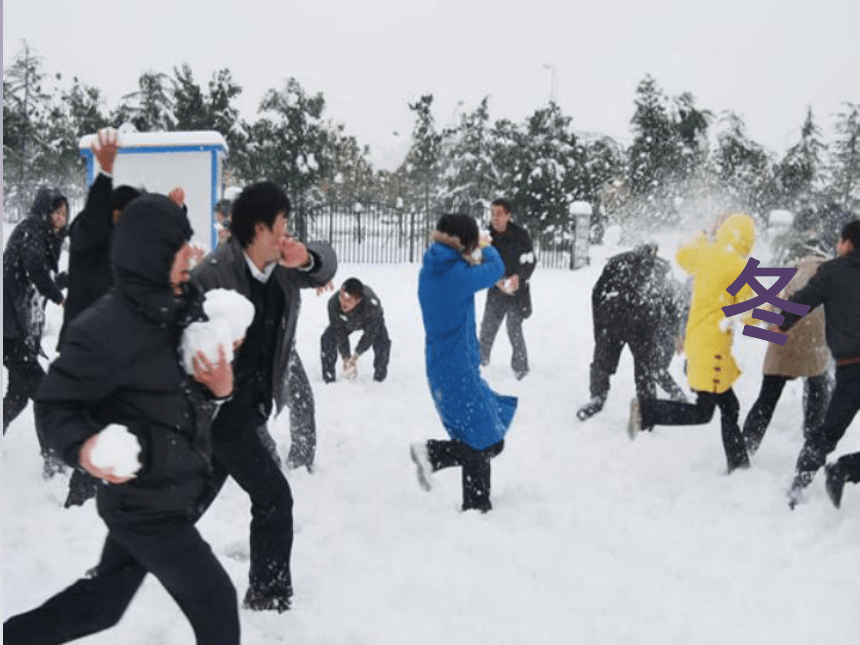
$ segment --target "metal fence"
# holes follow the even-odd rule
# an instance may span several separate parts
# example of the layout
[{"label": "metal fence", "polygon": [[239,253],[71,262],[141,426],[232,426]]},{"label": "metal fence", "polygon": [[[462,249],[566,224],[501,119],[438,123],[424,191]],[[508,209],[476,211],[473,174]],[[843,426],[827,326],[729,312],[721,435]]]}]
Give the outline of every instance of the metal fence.
[{"label": "metal fence", "polygon": [[[430,231],[434,229],[439,215],[435,213],[413,212],[377,202],[333,202],[312,207],[292,216],[293,233],[303,240],[324,240],[333,245],[340,262],[355,263],[420,263],[424,250],[428,247]],[[581,245],[577,247],[575,231],[536,231],[528,225],[540,268],[574,268],[575,249],[582,253]]]}]

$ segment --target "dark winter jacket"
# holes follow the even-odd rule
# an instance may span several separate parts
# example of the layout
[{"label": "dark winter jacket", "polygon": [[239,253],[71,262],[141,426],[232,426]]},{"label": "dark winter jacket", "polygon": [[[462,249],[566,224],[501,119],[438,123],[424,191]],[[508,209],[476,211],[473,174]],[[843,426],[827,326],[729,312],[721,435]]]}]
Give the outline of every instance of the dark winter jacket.
[{"label": "dark winter jacket", "polygon": [[[817,272],[804,287],[793,294],[790,298],[791,302],[808,305],[813,309],[820,305],[824,306],[827,344],[838,364],[842,360],[860,357],[860,249],[854,249],[850,254],[823,263]],[[781,311],[786,318],[781,328],[784,332],[797,322],[801,317],[786,311]]]},{"label": "dark winter jacket", "polygon": [[201,296],[190,289],[183,297],[175,297],[168,278],[176,251],[190,238],[191,228],[182,211],[165,196],[153,194],[139,198],[128,206],[114,233],[112,256],[114,288],[70,323],[59,357],[53,363],[37,395],[36,412],[46,444],[68,463],[77,466],[80,447],[88,438],[110,424],[124,424],[140,441],[142,470],[126,484],[99,486],[98,507],[103,518],[116,520],[163,513],[190,514],[205,491],[211,449],[210,426],[216,406],[209,391],[192,380],[182,369],[177,348],[185,325],[201,316]]},{"label": "dark winter jacket", "polygon": [[[315,262],[310,272],[277,266],[269,280],[277,280],[285,296],[285,305],[278,329],[274,351],[272,374],[272,392],[278,414],[286,404],[288,393],[288,370],[300,305],[300,289],[323,287],[334,277],[337,267],[337,258],[331,246],[324,242],[308,242],[307,247]],[[204,292],[217,288],[231,289],[237,291],[253,302],[250,280],[245,253],[236,238],[232,238],[207,256],[192,273],[192,279]]]},{"label": "dark winter jacket", "polygon": [[436,242],[425,252],[419,278],[418,294],[425,331],[425,355],[428,383],[436,409],[449,436],[477,450],[482,450],[501,441],[508,431],[517,407],[517,397],[499,395],[492,391],[480,374],[480,353],[476,330],[474,296],[478,291],[489,288],[503,276],[504,267],[498,252],[491,246],[483,250],[483,264],[471,265],[459,252],[459,243],[436,233]]},{"label": "dark winter jacket", "polygon": [[529,280],[533,273],[536,266],[536,259],[529,233],[523,228],[510,220],[503,234],[490,227],[490,233],[492,240],[492,244],[498,251],[505,265],[505,279],[517,274],[519,281],[519,289],[511,296],[506,294],[495,285],[489,290],[488,297],[505,299],[514,303],[519,309],[523,318],[528,318],[532,312]]},{"label": "dark winter jacket", "polygon": [[30,215],[18,224],[11,234],[3,254],[3,329],[4,337],[22,338],[32,351],[39,352],[44,320],[44,309],[47,298],[59,305],[64,299],[56,280],[61,245],[65,234],[65,228],[58,233],[54,231],[51,221],[51,203],[63,197],[60,192],[51,188],[43,187],[38,190]]},{"label": "dark winter jacket", "polygon": [[673,338],[678,328],[678,320],[683,314],[683,299],[681,287],[671,278],[669,263],[656,256],[656,248],[652,245],[644,245],[609,258],[592,292],[592,311],[595,328],[606,328],[623,337],[633,334],[670,334]]},{"label": "dark winter jacket", "polygon": [[72,222],[69,229],[69,285],[59,343],[63,342],[68,324],[79,314],[109,290],[113,282],[110,260],[111,238],[113,227],[111,216],[110,202],[112,190],[112,179],[101,172],[90,187],[85,207]]},{"label": "dark winter jacket", "polygon": [[380,301],[371,288],[365,285],[364,294],[359,304],[348,313],[344,313],[341,309],[337,293],[330,298],[328,305],[329,322],[335,338],[340,356],[345,359],[350,356],[349,334],[360,330],[364,332],[355,349],[355,353],[360,355],[366,352],[372,345],[380,323],[383,321],[383,310]]}]

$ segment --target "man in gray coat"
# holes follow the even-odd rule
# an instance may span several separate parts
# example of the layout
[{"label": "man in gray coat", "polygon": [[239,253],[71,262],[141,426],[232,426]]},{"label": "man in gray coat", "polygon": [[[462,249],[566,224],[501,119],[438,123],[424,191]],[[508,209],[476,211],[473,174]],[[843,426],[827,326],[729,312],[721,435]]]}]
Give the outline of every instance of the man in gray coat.
[{"label": "man in gray coat", "polygon": [[205,291],[217,288],[233,289],[246,297],[255,305],[255,315],[234,360],[236,388],[232,399],[221,407],[212,427],[214,482],[214,496],[229,475],[251,496],[250,559],[249,587],[244,600],[245,607],[252,610],[289,610],[293,591],[290,570],[290,558],[293,535],[291,490],[275,456],[267,446],[265,425],[274,405],[277,414],[287,405],[296,405],[291,399],[309,394],[290,390],[291,361],[299,360],[293,348],[300,303],[300,288],[322,288],[335,275],[337,260],[331,246],[324,242],[301,243],[286,232],[291,203],[283,191],[270,181],[247,186],[233,205],[230,239],[208,256],[192,273],[192,279]]}]

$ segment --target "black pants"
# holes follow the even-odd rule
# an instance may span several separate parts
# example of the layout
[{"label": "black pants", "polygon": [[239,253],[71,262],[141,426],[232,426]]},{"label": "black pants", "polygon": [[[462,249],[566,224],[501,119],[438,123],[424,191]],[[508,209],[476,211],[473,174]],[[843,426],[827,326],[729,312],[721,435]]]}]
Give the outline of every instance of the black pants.
[{"label": "black pants", "polygon": [[45,376],[45,372],[39,363],[37,353],[29,348],[21,338],[3,337],[3,365],[8,369],[8,380],[7,389],[3,401],[3,428],[4,436],[12,421],[16,419],[25,408],[28,401],[33,400],[41,383]]},{"label": "black pants", "polygon": [[499,442],[483,450],[476,450],[459,441],[453,440],[442,441],[438,440],[428,440],[427,445],[428,457],[434,471],[449,467],[462,466],[463,510],[472,510],[489,511],[492,507],[490,500],[491,476],[490,460],[503,451],[504,441]]},{"label": "black pants", "polygon": [[201,506],[201,513],[212,502],[229,476],[249,495],[251,502],[249,587],[252,592],[268,595],[292,595],[290,561],[293,539],[293,500],[290,487],[277,461],[264,439],[268,431],[259,429],[265,422],[266,415],[253,409],[246,400],[247,392],[239,392],[234,399],[223,405],[212,425],[213,466],[213,480],[210,495]]},{"label": "black pants", "polygon": [[522,328],[523,318],[518,300],[514,297],[506,295],[494,288],[488,291],[484,313],[481,324],[479,337],[480,343],[481,363],[485,365],[489,364],[492,349],[494,342],[503,320],[506,320],[507,333],[512,349],[511,366],[516,376],[523,375],[529,371],[528,355]]},{"label": "black pants", "polygon": [[[744,423],[743,435],[750,453],[756,452],[761,444],[785,385],[789,378],[777,375],[764,375],[760,392]],[[803,411],[804,415],[803,428],[805,438],[823,422],[830,394],[830,378],[826,372],[820,375],[804,378]]]},{"label": "black pants", "polygon": [[4,625],[3,641],[9,645],[49,645],[68,642],[112,627],[119,621],[149,571],[156,576],[180,607],[192,626],[198,645],[236,645],[241,641],[236,592],[227,573],[189,519],[162,518],[108,524],[109,531],[99,563],[92,577],[82,578],[34,610],[12,617]]},{"label": "black pants", "polygon": [[[384,381],[387,376],[388,367],[390,356],[391,342],[384,319],[380,319],[373,338],[372,348],[374,355],[373,365],[374,371],[374,380],[379,382]],[[327,383],[335,382],[336,377],[336,363],[338,355],[337,344],[332,328],[328,325],[321,338],[321,359],[323,380]]]},{"label": "black pants", "polygon": [[294,348],[292,352],[288,369],[288,384],[289,396],[287,402],[289,410],[289,415],[291,438],[291,446],[287,461],[288,467],[293,468],[304,466],[309,468],[313,466],[315,458],[316,442],[315,409],[313,392],[308,378],[300,358]]},{"label": "black pants", "polygon": [[732,389],[719,394],[697,391],[697,403],[685,403],[673,401],[647,400],[640,400],[643,430],[656,425],[699,425],[707,423],[712,419],[716,407],[720,408],[721,416],[722,440],[729,472],[739,467],[745,467],[750,465],[743,437],[738,427],[739,403]]},{"label": "black pants", "polygon": [[606,400],[610,387],[610,377],[616,372],[624,345],[628,345],[633,356],[634,364],[634,378],[637,396],[640,400],[656,398],[655,381],[673,400],[682,401],[686,399],[684,392],[668,372],[674,350],[662,345],[655,336],[653,330],[631,328],[629,334],[622,334],[616,329],[594,323],[595,345],[593,359],[590,368],[590,397]]},{"label": "black pants", "polygon": [[827,457],[836,447],[860,408],[860,363],[836,368],[836,384],[824,420],[817,430],[809,434],[806,438],[796,464],[796,473],[802,485],[808,484],[816,472],[825,462]]}]

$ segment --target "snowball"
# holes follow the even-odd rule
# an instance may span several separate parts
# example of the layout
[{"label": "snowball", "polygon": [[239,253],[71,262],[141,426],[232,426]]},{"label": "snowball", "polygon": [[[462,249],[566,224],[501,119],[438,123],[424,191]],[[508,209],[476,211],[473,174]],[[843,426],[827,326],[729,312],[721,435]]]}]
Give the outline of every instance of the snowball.
[{"label": "snowball", "polygon": [[127,430],[125,426],[114,424],[110,424],[98,434],[98,438],[91,452],[90,459],[93,465],[103,470],[109,470],[119,476],[132,476],[136,474],[141,466],[139,459],[141,448],[137,438]]},{"label": "snowball", "polygon": [[252,323],[255,311],[252,303],[241,294],[236,291],[227,289],[215,289],[205,293],[203,308],[209,320],[225,321],[230,327],[230,342],[244,338],[247,329]]},{"label": "snowball", "polygon": [[196,356],[198,351],[202,351],[209,361],[213,364],[218,361],[218,347],[222,345],[227,361],[233,361],[233,340],[238,340],[233,334],[229,322],[222,319],[191,323],[184,331],[180,349],[183,367],[188,374],[194,374],[193,360]]},{"label": "snowball", "polygon": [[209,320],[190,324],[184,331],[180,348],[183,367],[189,375],[194,373],[193,361],[198,351],[202,351],[210,362],[215,363],[218,359],[218,346],[223,346],[227,361],[233,361],[233,343],[244,338],[247,330],[253,320],[255,310],[253,304],[237,291],[225,289],[215,289],[205,293],[203,308]]}]

